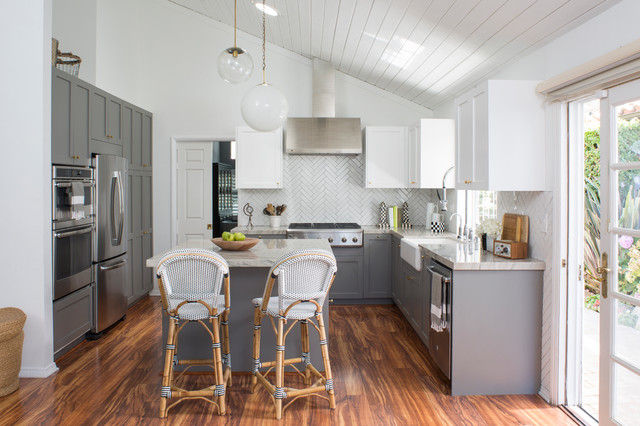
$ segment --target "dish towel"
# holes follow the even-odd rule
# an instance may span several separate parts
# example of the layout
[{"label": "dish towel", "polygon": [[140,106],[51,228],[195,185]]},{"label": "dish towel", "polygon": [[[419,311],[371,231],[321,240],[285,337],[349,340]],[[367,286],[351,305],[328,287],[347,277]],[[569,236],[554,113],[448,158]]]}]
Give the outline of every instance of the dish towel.
[{"label": "dish towel", "polygon": [[84,184],[80,182],[71,182],[71,196],[72,218],[73,220],[82,219],[85,217],[84,206]]},{"label": "dish towel", "polygon": [[447,328],[446,319],[447,315],[446,308],[446,290],[444,277],[440,274],[434,271],[431,271],[432,275],[431,286],[431,328],[436,331],[440,332]]}]

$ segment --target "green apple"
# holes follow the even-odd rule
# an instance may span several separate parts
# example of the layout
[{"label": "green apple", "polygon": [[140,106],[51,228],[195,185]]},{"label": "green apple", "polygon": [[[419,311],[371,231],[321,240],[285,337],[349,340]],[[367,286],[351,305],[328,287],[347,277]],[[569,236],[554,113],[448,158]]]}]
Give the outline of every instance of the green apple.
[{"label": "green apple", "polygon": [[224,232],[223,231],[222,236],[223,241],[229,241],[229,238],[232,234],[228,232]]},{"label": "green apple", "polygon": [[227,239],[227,241],[233,241],[235,240],[234,236],[235,235],[230,233]]},{"label": "green apple", "polygon": [[240,232],[233,233],[235,241],[244,241],[246,237],[245,236],[244,234]]}]

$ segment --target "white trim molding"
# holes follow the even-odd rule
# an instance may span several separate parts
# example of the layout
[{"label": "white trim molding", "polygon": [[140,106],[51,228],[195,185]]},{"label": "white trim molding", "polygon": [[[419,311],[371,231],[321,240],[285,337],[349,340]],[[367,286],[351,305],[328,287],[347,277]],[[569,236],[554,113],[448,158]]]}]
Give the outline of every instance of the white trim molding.
[{"label": "white trim molding", "polygon": [[59,371],[59,369],[55,363],[52,363],[47,366],[43,368],[21,368],[19,375],[20,378],[46,378]]}]

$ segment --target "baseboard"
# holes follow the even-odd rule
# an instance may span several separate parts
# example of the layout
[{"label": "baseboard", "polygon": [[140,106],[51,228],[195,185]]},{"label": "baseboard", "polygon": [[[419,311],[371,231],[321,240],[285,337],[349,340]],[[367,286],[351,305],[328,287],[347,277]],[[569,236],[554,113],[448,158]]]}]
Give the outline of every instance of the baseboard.
[{"label": "baseboard", "polygon": [[550,404],[550,394],[548,390],[544,388],[541,387],[541,388],[538,394],[548,403]]},{"label": "baseboard", "polygon": [[46,367],[42,368],[26,368],[24,367],[20,369],[19,376],[21,378],[44,378],[48,377],[57,372],[59,369],[55,363],[52,363]]},{"label": "baseboard", "polygon": [[160,290],[154,287],[154,289],[149,292],[149,295],[152,296],[159,296],[161,295],[159,291]]}]

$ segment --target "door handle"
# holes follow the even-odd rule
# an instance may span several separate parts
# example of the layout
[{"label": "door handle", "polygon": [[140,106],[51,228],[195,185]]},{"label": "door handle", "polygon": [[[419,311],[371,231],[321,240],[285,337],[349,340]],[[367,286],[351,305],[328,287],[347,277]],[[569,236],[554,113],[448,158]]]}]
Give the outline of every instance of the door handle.
[{"label": "door handle", "polygon": [[124,227],[125,214],[124,201],[124,192],[121,172],[118,172],[118,176],[117,180],[118,182],[120,210],[120,217],[118,241],[118,245],[122,244],[122,239]]},{"label": "door handle", "polygon": [[116,222],[115,200],[116,196],[117,174],[114,174],[111,179],[110,204],[110,214],[111,236],[112,244],[117,245],[117,236],[116,225],[115,220]]},{"label": "door handle", "polygon": [[93,231],[94,227],[90,225],[90,227],[78,230],[76,230],[65,232],[56,233],[53,235],[57,238],[64,238],[77,235],[89,233]]},{"label": "door handle", "polygon": [[596,272],[601,275],[597,279],[601,284],[601,296],[606,299],[608,295],[608,273],[612,271],[608,266],[608,254],[604,251],[601,256],[601,266],[596,269]]},{"label": "door handle", "polygon": [[99,267],[101,271],[107,271],[120,268],[126,265],[127,261],[128,260],[124,260],[116,264],[108,266],[101,266]]},{"label": "door handle", "polygon": [[207,230],[212,230],[212,224],[207,224]]}]

